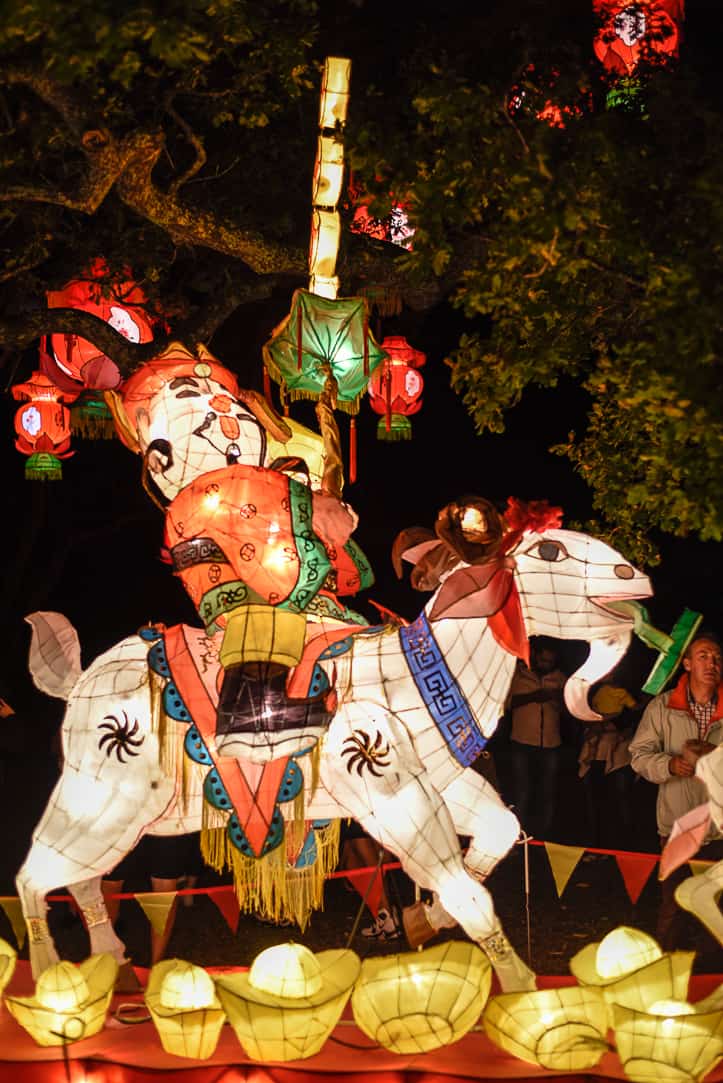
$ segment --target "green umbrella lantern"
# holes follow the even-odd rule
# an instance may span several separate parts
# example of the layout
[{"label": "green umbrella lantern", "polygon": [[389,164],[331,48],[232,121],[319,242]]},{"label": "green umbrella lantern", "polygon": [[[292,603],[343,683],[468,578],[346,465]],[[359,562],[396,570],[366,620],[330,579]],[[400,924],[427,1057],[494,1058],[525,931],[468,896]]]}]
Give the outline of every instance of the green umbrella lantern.
[{"label": "green umbrella lantern", "polygon": [[[369,328],[366,301],[362,298],[330,299],[299,288],[293,295],[291,311],[277,327],[262,350],[266,371],[281,387],[283,397],[291,399],[312,399],[318,402],[317,411],[325,440],[327,425],[333,425],[329,410],[325,410],[326,423],[319,411],[326,402],[352,415],[358,413],[361,396],[366,389],[370,375],[386,356],[375,340]],[[352,417],[349,475],[351,481],[356,480],[354,422]]]},{"label": "green umbrella lantern", "polygon": [[291,400],[320,398],[330,371],[337,382],[337,408],[351,414],[357,413],[361,396],[366,389],[371,374],[386,355],[376,342],[369,328],[366,301],[362,298],[331,299],[300,289],[293,294],[291,311],[274,330],[263,351],[264,359],[269,374],[281,387]]}]

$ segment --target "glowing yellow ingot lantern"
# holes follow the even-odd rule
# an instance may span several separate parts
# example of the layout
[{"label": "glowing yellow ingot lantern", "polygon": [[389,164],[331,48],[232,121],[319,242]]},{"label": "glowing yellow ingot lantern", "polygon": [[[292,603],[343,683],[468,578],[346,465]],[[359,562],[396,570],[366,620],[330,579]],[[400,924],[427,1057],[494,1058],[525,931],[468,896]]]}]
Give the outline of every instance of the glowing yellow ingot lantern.
[{"label": "glowing yellow ingot lantern", "polygon": [[355,1022],[369,1038],[395,1053],[406,1054],[423,1053],[457,1041],[476,1023],[489,995],[491,984],[491,966],[484,954],[474,943],[451,941],[420,952],[412,952],[365,960],[362,964],[360,977],[351,996]]},{"label": "glowing yellow ingot lantern", "polygon": [[7,1007],[17,1021],[40,1046],[61,1045],[93,1036],[102,1029],[111,1000],[118,967],[116,960],[110,954],[99,954],[91,957],[78,965],[63,960],[47,969],[37,979],[35,997],[6,996]]},{"label": "glowing yellow ingot lantern", "polygon": [[503,1050],[522,1060],[555,1071],[583,1072],[595,1067],[609,1047],[606,1038],[608,1026],[608,1009],[601,991],[592,987],[571,986],[537,991],[502,994],[492,997],[485,1010],[483,1024],[488,1037]]},{"label": "glowing yellow ingot lantern", "polygon": [[723,1011],[697,1013],[694,1006],[684,1002],[658,1001],[649,1012],[636,1011],[620,1005],[613,1005],[613,1022],[617,1049],[625,1075],[636,1083],[698,1083],[723,1057]]},{"label": "glowing yellow ingot lantern", "polygon": [[151,969],[145,995],[145,1001],[165,1051],[176,1056],[205,1060],[214,1054],[225,1018],[225,1013],[216,994],[213,981],[204,969],[182,960],[170,959],[158,963]]},{"label": "glowing yellow ingot lantern", "polygon": [[225,975],[217,980],[217,992],[240,1044],[248,1056],[257,1061],[287,1061],[311,1057],[321,1049],[340,1017],[359,973],[360,960],[353,951],[342,949],[329,950],[315,954],[303,945],[288,943],[266,949],[257,956],[248,973]]},{"label": "glowing yellow ingot lantern", "polygon": [[664,954],[655,940],[643,931],[620,925],[599,942],[587,945],[570,960],[570,970],[581,986],[590,986],[600,989],[608,1006],[610,1024],[612,1025],[611,1009],[613,1004],[621,1004],[634,1010],[646,1011],[654,1001],[671,998],[682,1001],[686,996],[695,953],[679,952]]},{"label": "glowing yellow ingot lantern", "polygon": [[9,943],[0,937],[0,994],[2,994],[12,977],[15,969],[17,958],[17,953]]}]

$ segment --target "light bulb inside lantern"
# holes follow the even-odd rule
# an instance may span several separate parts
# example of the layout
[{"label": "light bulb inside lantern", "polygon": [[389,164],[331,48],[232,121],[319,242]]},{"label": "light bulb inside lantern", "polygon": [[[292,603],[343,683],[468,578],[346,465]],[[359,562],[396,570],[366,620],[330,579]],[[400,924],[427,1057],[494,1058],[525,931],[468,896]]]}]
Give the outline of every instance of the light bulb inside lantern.
[{"label": "light bulb inside lantern", "polygon": [[62,961],[45,970],[38,978],[36,988],[36,997],[40,1005],[55,1012],[64,1013],[75,1011],[89,999],[89,990],[86,981],[75,965],[66,961]]},{"label": "light bulb inside lantern", "polygon": [[680,1001],[669,999],[662,999],[651,1004],[647,1010],[648,1014],[654,1015],[675,1016],[694,1014],[695,1010],[692,1005],[684,1001]]},{"label": "light bulb inside lantern", "polygon": [[249,984],[254,988],[272,995],[279,995],[289,998],[299,998],[314,995],[322,988],[322,982],[319,962],[315,955],[303,945],[290,943],[273,946],[260,953],[254,960],[249,973]]},{"label": "light bulb inside lantern", "polygon": [[217,490],[209,490],[204,494],[202,502],[205,510],[209,511],[213,511],[217,510],[220,504],[220,492]]},{"label": "light bulb inside lantern", "polygon": [[662,957],[662,951],[654,939],[640,930],[624,926],[620,926],[605,936],[598,946],[596,954],[596,966],[599,976],[605,979],[621,977]]},{"label": "light bulb inside lantern", "polygon": [[212,1007],[215,995],[213,981],[204,969],[187,962],[178,961],[164,976],[159,993],[160,1004],[165,1008],[179,1010],[192,1010]]}]

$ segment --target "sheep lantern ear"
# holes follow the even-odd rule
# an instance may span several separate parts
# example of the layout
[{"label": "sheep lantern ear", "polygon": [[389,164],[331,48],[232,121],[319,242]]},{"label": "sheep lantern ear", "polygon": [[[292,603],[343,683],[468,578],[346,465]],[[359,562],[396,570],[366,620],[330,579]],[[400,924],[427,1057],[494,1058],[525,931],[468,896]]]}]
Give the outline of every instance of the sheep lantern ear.
[{"label": "sheep lantern ear", "polygon": [[494,506],[485,498],[474,496],[468,496],[459,501],[448,504],[439,512],[435,524],[435,532],[439,538],[448,544],[460,558],[469,564],[486,562],[499,551],[504,531],[504,522]]},{"label": "sheep lantern ear", "polygon": [[431,621],[446,618],[488,618],[499,612],[507,601],[513,586],[514,562],[508,557],[459,569],[447,578],[441,587],[430,614]]},{"label": "sheep lantern ear", "polygon": [[402,578],[403,573],[402,560],[416,564],[420,557],[432,546],[440,543],[433,531],[423,527],[416,526],[402,531],[396,537],[392,547],[391,558],[394,569],[398,578]]}]

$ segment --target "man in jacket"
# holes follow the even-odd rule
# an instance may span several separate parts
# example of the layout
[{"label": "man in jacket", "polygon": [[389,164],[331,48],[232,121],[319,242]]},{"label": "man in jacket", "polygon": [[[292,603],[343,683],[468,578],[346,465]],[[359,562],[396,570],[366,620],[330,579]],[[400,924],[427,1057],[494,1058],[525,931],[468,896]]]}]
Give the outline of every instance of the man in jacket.
[{"label": "man in jacket", "polygon": [[[658,832],[662,849],[666,843],[676,819],[707,801],[707,792],[702,782],[694,776],[697,759],[723,743],[723,685],[721,681],[721,647],[716,635],[701,631],[687,648],[682,662],[684,671],[675,688],[656,697],[648,705],[629,748],[633,770],[658,786],[656,811]],[[658,917],[657,938],[664,950],[674,950],[684,915],[675,902],[675,887],[689,874],[683,866],[661,884],[661,903]],[[723,857],[723,840],[719,831],[712,826],[698,857],[702,860],[718,860]]]}]

